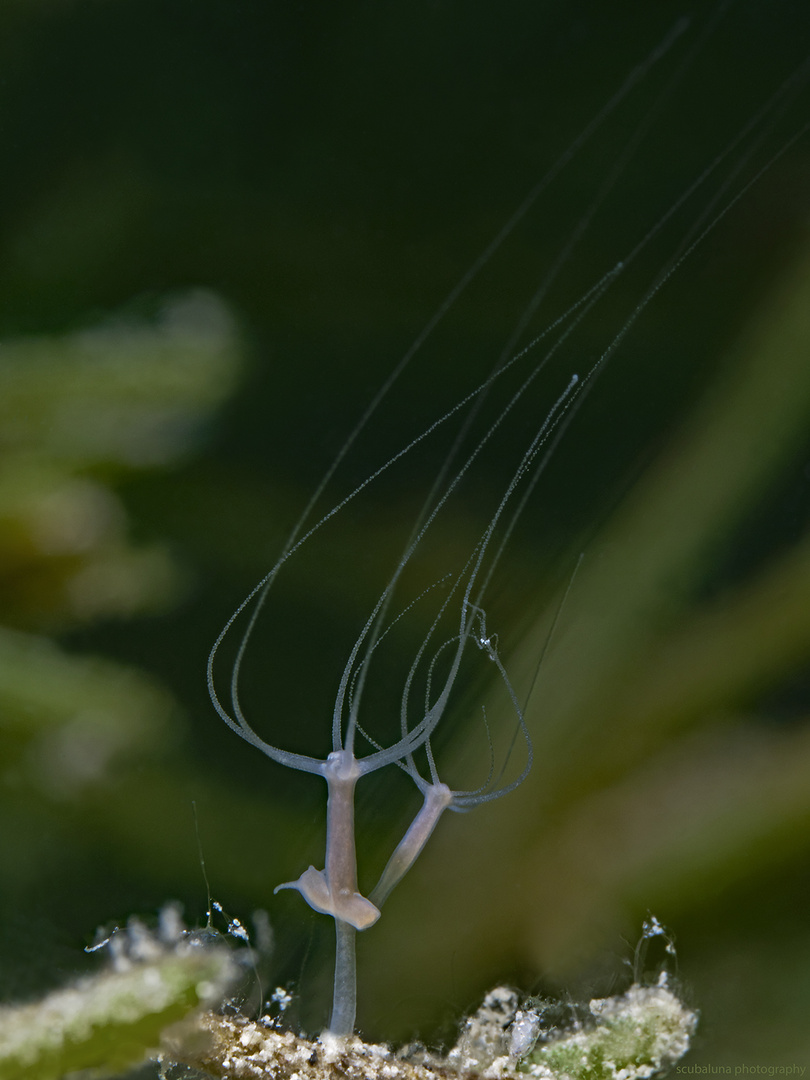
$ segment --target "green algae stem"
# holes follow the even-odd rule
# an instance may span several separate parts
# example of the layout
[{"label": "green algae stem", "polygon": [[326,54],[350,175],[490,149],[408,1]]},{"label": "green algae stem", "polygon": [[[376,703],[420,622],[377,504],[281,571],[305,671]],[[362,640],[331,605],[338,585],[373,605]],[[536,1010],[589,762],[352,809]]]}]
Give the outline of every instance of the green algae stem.
[{"label": "green algae stem", "polygon": [[646,987],[634,985],[623,996],[591,1001],[590,1006],[596,1024],[536,1048],[528,1058],[525,1067],[530,1075],[546,1080],[639,1080],[666,1072],[688,1050],[698,1019],[666,986]]},{"label": "green algae stem", "polygon": [[161,1032],[202,1005],[211,1005],[219,1001],[235,970],[228,950],[193,948],[132,966],[129,970],[107,971],[51,993],[40,1001],[0,1010],[0,1080],[56,1080],[76,1070],[91,1069],[97,1076],[112,1075],[139,1063],[160,1044]]}]

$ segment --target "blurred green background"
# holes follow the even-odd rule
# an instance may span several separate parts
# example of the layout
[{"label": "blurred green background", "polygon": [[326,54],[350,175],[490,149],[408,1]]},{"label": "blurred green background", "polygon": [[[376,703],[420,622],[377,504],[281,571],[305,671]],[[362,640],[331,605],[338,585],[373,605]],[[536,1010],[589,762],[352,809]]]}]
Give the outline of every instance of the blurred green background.
[{"label": "blurred green background", "polygon": [[[694,1062],[773,1065],[810,1060],[810,675],[810,296],[807,9],[803,3],[502,3],[316,4],[234,0],[7,0],[0,9],[0,127],[4,140],[0,237],[0,988],[6,1001],[36,993],[95,963],[81,952],[97,928],[181,899],[190,922],[206,918],[192,800],[213,896],[249,926],[252,910],[267,907],[276,936],[269,983],[295,986],[299,1022],[318,1031],[328,1011],[332,925],[274,886],[323,861],[323,790],[310,776],[286,775],[219,722],[204,691],[205,655],[228,615],[274,561],[306,500],[372,396],[445,297],[525,197],[685,14],[691,23],[562,169],[421,348],[335,476],[323,512],[479,382],[504,348],[539,284],[559,268],[518,341],[525,345],[619,262],[628,266],[558,349],[441,516],[399,604],[467,559],[525,447],[572,372],[587,372],[631,319],[540,479],[491,585],[487,622],[520,694],[528,690],[555,610],[580,551],[586,552],[527,709],[537,755],[532,776],[514,797],[448,820],[359,947],[359,1026],[370,1038],[438,1037],[495,982],[590,997],[618,986],[648,910],[677,934],[681,984],[704,1018]],[[452,434],[443,430],[355,500],[280,577],[247,661],[245,707],[263,737],[293,750],[325,752],[336,683],[357,634],[387,579]],[[511,722],[479,661],[436,739],[448,783],[475,787],[487,770],[481,703],[497,738]],[[361,886],[368,889],[419,801],[403,778],[378,774],[357,792]],[[365,727],[385,739],[395,731],[401,683],[431,615],[426,604],[390,634],[366,702]],[[658,277],[698,238],[698,244],[640,312]],[[498,386],[477,420],[482,434],[508,392]],[[514,374],[513,387],[544,354],[537,345]]]}]

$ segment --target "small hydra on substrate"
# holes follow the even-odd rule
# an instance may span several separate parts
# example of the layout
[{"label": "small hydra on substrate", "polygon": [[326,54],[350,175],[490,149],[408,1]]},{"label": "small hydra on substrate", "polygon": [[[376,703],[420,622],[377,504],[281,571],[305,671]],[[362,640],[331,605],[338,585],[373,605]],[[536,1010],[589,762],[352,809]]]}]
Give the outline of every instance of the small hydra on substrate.
[{"label": "small hydra on substrate", "polygon": [[[617,153],[593,197],[520,317],[488,375],[319,518],[314,508],[353,445],[444,314],[532,209],[534,202],[642,80],[650,68],[677,44],[687,29],[683,22],[634,70],[529,195],[443,303],[362,416],[302,514],[275,566],[234,612],[214,644],[208,663],[208,686],[217,712],[233,730],[281,766],[323,777],[327,785],[327,824],[324,869],[309,866],[296,880],[276,887],[296,889],[312,908],[335,919],[336,955],[330,1034],[344,1038],[353,1032],[356,1012],[355,936],[376,924],[383,903],[418,857],[445,810],[465,810],[504,796],[526,780],[532,767],[532,742],[524,714],[530,686],[518,693],[498,650],[503,628],[488,625],[490,588],[507,545],[550,458],[589,389],[647,306],[760,174],[738,181],[750,149],[806,74],[802,68],[782,84],[762,109],[708,164],[605,273],[522,348],[518,342],[599,209],[655,121],[662,104],[677,86],[726,9],[721,5]],[[391,574],[351,648],[339,682],[331,722],[331,750],[325,757],[308,756],[264,740],[247,718],[240,699],[240,673],[251,637],[269,590],[286,564],[369,486],[383,482],[389,470],[451,426],[458,425],[449,450],[437,455],[435,480]],[[551,405],[536,409],[520,452],[504,466],[507,478],[483,529],[471,539],[461,560],[404,602],[397,599],[403,578],[450,503],[472,475],[540,383],[539,373],[563,354],[592,312],[695,196],[703,201],[648,279],[597,355],[582,362],[582,371],[557,375]],[[507,761],[491,764],[486,783],[470,790],[452,788],[438,767],[432,741],[460,692],[465,662],[475,648],[494,666],[510,703],[515,735],[526,749],[518,776],[506,780]],[[365,895],[359,888],[354,813],[354,792],[359,779],[388,766],[398,766],[418,788],[424,803],[392,855],[376,886]],[[384,746],[360,714],[371,667],[392,629],[415,609],[432,606],[433,615],[404,677],[400,700],[398,737]],[[230,680],[230,702],[225,702],[216,687],[215,667],[221,647],[243,618],[248,622],[239,642]],[[714,192],[703,194],[723,164],[731,163],[730,175],[717,181]],[[503,391],[498,405],[490,405],[497,391]]]}]

